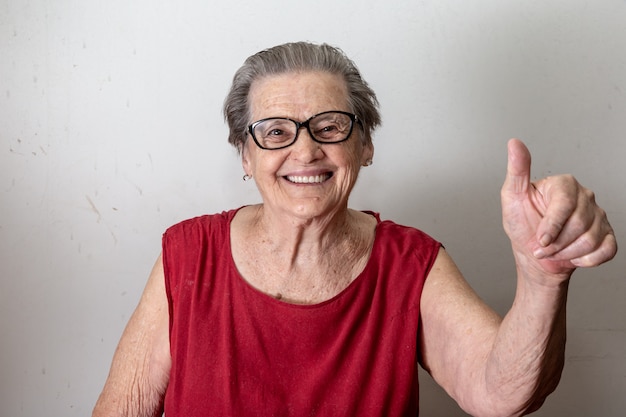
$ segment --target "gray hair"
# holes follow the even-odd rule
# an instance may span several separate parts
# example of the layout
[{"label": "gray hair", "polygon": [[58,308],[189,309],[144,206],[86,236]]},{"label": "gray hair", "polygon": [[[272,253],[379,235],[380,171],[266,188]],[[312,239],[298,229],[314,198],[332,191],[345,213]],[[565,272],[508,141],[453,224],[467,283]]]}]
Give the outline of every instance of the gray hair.
[{"label": "gray hair", "polygon": [[371,144],[373,130],[382,123],[378,108],[378,101],[374,92],[362,78],[355,64],[338,48],[323,44],[318,45],[306,42],[296,42],[276,46],[257,53],[249,57],[234,75],[232,85],[224,103],[223,111],[225,119],[229,127],[229,142],[240,151],[246,141],[247,126],[250,122],[250,115],[248,98],[250,89],[254,81],[267,76],[303,71],[321,71],[342,76],[346,83],[348,92],[348,102],[352,111],[362,123],[365,143]]}]

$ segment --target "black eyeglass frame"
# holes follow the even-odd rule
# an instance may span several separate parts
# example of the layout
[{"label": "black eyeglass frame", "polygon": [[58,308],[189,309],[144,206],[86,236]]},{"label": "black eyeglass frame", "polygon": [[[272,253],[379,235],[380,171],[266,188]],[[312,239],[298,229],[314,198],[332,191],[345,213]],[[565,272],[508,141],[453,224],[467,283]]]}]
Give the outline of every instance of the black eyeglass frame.
[{"label": "black eyeglass frame", "polygon": [[[292,145],[297,141],[301,128],[305,127],[307,130],[311,139],[316,142],[322,144],[335,144],[343,142],[347,140],[351,137],[355,123],[357,123],[362,126],[362,123],[356,115],[348,112],[336,110],[332,110],[328,111],[322,112],[312,116],[304,122],[300,122],[287,117],[272,117],[266,118],[256,121],[249,125],[247,131],[252,137],[256,145],[260,148],[266,150],[278,150],[286,148]],[[296,126],[296,133],[294,139],[289,144],[274,148],[269,148],[262,146],[255,136],[254,129],[261,123],[268,120],[287,120],[293,122]],[[319,116],[330,113],[339,113],[348,116],[351,122],[349,131],[345,138],[341,140],[332,142],[324,141],[317,139],[311,130],[309,124],[311,120]]]}]

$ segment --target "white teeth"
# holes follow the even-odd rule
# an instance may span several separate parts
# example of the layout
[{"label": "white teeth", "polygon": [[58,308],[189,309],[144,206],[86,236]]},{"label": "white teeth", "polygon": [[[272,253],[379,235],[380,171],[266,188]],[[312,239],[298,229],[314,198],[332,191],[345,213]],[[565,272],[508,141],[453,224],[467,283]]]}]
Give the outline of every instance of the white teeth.
[{"label": "white teeth", "polygon": [[326,175],[308,176],[287,176],[287,178],[290,182],[299,183],[320,183],[324,182],[328,177],[329,179],[329,175],[325,174]]}]

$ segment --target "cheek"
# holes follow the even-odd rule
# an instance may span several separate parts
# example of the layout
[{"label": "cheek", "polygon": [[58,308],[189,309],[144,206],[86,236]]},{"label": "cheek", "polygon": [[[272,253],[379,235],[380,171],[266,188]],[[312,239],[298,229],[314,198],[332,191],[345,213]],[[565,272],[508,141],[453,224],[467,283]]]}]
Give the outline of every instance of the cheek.
[{"label": "cheek", "polygon": [[366,158],[367,156],[367,151],[364,147],[360,145],[353,147],[347,151],[347,161],[350,166],[354,167],[358,170]]},{"label": "cheek", "polygon": [[252,175],[258,178],[263,177],[275,177],[280,168],[284,163],[285,159],[284,155],[281,155],[278,151],[274,151],[271,153],[259,154],[259,152],[253,154],[249,154],[246,164]]},{"label": "cheek", "polygon": [[260,154],[261,150],[249,139],[244,146],[242,154],[242,163],[245,170],[250,174],[254,176],[259,170],[263,170],[264,165],[266,165],[266,158]]},{"label": "cheek", "polygon": [[362,162],[363,155],[360,148],[356,149],[347,150],[342,156],[343,160],[341,165],[342,165],[343,176],[346,183],[346,185],[351,184],[355,182],[359,174]]}]

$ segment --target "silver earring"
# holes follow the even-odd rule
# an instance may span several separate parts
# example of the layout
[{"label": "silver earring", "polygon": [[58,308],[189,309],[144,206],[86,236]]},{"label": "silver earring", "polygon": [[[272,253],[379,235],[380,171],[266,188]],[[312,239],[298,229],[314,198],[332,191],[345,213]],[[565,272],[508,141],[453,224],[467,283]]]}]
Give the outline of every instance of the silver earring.
[{"label": "silver earring", "polygon": [[243,177],[243,181],[247,181],[251,179],[252,177],[251,175],[245,174]]}]

